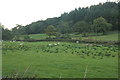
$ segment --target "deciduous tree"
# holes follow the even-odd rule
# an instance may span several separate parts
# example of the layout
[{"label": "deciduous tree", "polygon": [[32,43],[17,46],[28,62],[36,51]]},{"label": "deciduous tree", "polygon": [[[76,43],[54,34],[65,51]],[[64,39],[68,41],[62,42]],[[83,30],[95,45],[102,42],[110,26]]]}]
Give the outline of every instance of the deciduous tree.
[{"label": "deciduous tree", "polygon": [[49,25],[45,30],[45,32],[49,37],[54,36],[56,36],[57,32],[57,27],[56,29],[53,25]]},{"label": "deciduous tree", "polygon": [[95,19],[93,22],[94,31],[97,33],[102,32],[104,36],[104,34],[105,34],[111,29],[112,25],[113,24],[108,23],[103,17],[98,17],[100,18]]}]

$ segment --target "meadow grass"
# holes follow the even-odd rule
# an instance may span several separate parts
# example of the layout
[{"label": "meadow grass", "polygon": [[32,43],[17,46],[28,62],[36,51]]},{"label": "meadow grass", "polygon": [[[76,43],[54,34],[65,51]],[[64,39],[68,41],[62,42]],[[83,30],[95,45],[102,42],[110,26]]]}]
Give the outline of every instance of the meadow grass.
[{"label": "meadow grass", "polygon": [[[54,46],[55,43],[57,44],[58,42],[3,42],[3,56],[2,54],[3,62],[3,77],[7,76],[10,77],[11,77],[16,74],[18,75],[18,77],[36,76],[36,78],[79,78],[83,78],[85,75],[86,66],[88,65],[86,76],[88,78],[117,78],[118,76],[118,48],[115,46],[103,46],[99,45],[95,46],[86,44],[81,44],[64,42],[60,42],[60,44],[56,46]],[[48,44],[52,44],[53,46],[48,46]],[[21,43],[23,43],[23,45],[18,45]],[[106,55],[106,53],[109,54],[111,55]],[[26,73],[25,74],[25,75],[22,74]]]},{"label": "meadow grass", "polygon": [[103,41],[118,41],[118,33],[114,33],[114,34],[103,35],[101,36],[97,36],[85,37],[82,38],[83,40],[88,39],[98,40]]},{"label": "meadow grass", "polygon": [[44,38],[49,37],[45,34],[32,34],[30,35],[29,35],[31,39],[46,39]]},{"label": "meadow grass", "polygon": [[[98,36],[94,36],[82,37],[82,34],[70,34],[72,38],[72,39],[76,39],[80,40],[78,39],[85,40],[92,40],[105,41],[118,41],[118,32],[116,31],[112,32],[108,33],[110,34]],[[41,39],[45,39],[49,36],[45,34],[31,34],[29,35],[31,39],[36,39],[37,40]],[[25,38],[22,38],[25,36],[24,35],[20,36],[20,38],[21,40]],[[95,35],[95,33],[91,33],[88,35]],[[53,35],[52,37],[54,37]]]}]

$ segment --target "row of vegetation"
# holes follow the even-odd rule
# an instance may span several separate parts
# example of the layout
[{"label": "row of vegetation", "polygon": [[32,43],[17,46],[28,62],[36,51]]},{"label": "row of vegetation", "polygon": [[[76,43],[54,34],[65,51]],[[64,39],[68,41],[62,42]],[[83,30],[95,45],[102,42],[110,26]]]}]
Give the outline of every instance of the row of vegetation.
[{"label": "row of vegetation", "polygon": [[105,3],[101,3],[97,5],[93,5],[89,7],[83,8],[79,8],[72,11],[71,12],[62,14],[60,17],[49,18],[45,20],[41,20],[36,22],[34,22],[28,25],[24,26],[18,24],[18,25],[10,30],[4,28],[4,27],[1,23],[0,25],[2,28],[3,35],[2,33],[3,40],[19,39],[20,34],[21,35],[26,35],[26,36],[24,36],[24,39],[29,39],[30,37],[28,35],[31,34],[35,34],[46,33],[49,37],[47,38],[51,38],[51,36],[54,36],[58,38],[69,38],[69,33],[79,34],[83,34],[81,35],[85,36],[91,33],[94,33],[94,35],[99,35],[100,33],[104,35],[108,33],[109,31],[118,30],[118,13],[119,9],[118,6],[120,3],[114,2],[107,2]]},{"label": "row of vegetation", "polygon": [[30,51],[32,48],[33,50],[34,48],[35,53],[40,53],[38,52],[45,53],[52,53],[50,54],[55,53],[60,53],[77,54],[82,56],[83,59],[85,54],[85,56],[91,56],[95,58],[95,56],[98,56],[103,58],[103,56],[108,56],[109,58],[109,56],[113,57],[117,56],[118,48],[118,46],[111,46],[95,45],[89,45],[87,44],[83,46],[81,46],[74,44],[75,45],[71,44],[62,44],[58,43],[46,44],[41,46],[41,45],[34,46],[34,47],[33,49],[33,46],[27,45],[26,44],[22,42],[23,43],[19,42],[15,43],[13,42],[9,43],[9,41],[7,44],[3,44],[3,49],[2,47],[3,53],[4,54],[5,54],[7,53],[3,51],[9,51],[7,50],[14,51],[18,50],[22,51],[20,50],[26,51]]}]

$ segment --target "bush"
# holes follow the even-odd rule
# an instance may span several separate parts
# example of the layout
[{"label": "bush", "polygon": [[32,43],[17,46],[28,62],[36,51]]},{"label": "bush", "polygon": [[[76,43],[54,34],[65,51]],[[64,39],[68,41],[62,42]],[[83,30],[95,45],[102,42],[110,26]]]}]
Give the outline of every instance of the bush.
[{"label": "bush", "polygon": [[18,35],[14,37],[13,40],[19,40],[20,38]]},{"label": "bush", "polygon": [[61,38],[66,39],[71,39],[71,36],[68,34],[63,34],[61,37]]},{"label": "bush", "polygon": [[30,40],[30,37],[27,35],[25,35],[24,38],[24,40]]},{"label": "bush", "polygon": [[82,38],[82,37],[80,37],[79,39],[81,42]]}]

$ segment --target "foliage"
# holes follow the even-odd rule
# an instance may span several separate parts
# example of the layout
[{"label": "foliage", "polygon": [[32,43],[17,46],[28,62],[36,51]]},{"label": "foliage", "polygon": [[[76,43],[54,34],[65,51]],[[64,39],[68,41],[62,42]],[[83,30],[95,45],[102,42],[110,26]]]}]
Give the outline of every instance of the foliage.
[{"label": "foliage", "polygon": [[19,37],[21,36],[17,35],[15,36],[14,36],[13,40],[19,40],[21,38]]},{"label": "foliage", "polygon": [[45,32],[49,37],[54,36],[56,36],[57,32],[57,30],[53,25],[49,25],[45,30]]},{"label": "foliage", "polygon": [[63,34],[70,33],[71,32],[70,23],[71,22],[59,21],[57,26],[59,30],[59,32]]},{"label": "foliage", "polygon": [[61,33],[57,32],[55,34],[56,38],[59,38],[61,35]]},{"label": "foliage", "polygon": [[0,22],[0,40],[2,40],[2,32],[3,26]]},{"label": "foliage", "polygon": [[25,30],[24,26],[17,24],[16,23],[16,27],[12,28],[12,31],[14,35],[20,35],[25,34],[25,32],[24,28]]},{"label": "foliage", "polygon": [[80,21],[76,23],[73,28],[75,31],[75,32],[84,33],[82,34],[88,33],[90,29],[89,30],[89,26],[87,22],[83,21]]},{"label": "foliage", "polygon": [[112,26],[111,24],[106,21],[103,17],[98,17],[100,18],[95,19],[93,23],[94,29],[94,31],[98,33],[101,32],[104,34],[106,34],[106,32],[110,31],[110,30]]},{"label": "foliage", "polygon": [[30,39],[29,35],[25,35],[24,38],[24,40],[30,40]]},{"label": "foliage", "polygon": [[[90,7],[86,7],[80,8],[82,7],[76,8],[76,9],[69,12],[70,13],[64,13],[60,15],[62,16],[51,18],[49,18],[45,20],[41,20],[36,22],[32,22],[32,23],[25,26],[19,25],[18,25],[14,28],[12,29],[13,33],[18,34],[33,34],[44,33],[44,30],[48,27],[46,26],[52,25],[58,28],[59,32],[63,34],[74,32],[73,28],[72,30],[73,24],[74,26],[77,22],[84,21],[88,24],[90,25],[85,29],[82,29],[83,32],[87,32],[86,31],[87,28],[88,31],[88,28],[90,29],[93,21],[101,16],[109,23],[112,24],[111,30],[117,30],[118,28],[118,8],[119,10],[118,5],[120,3],[112,2],[107,2],[105,3],[101,3],[97,5],[91,5]],[[103,30],[105,33],[106,28],[105,30]],[[105,24],[108,25],[110,24]]]},{"label": "foliage", "polygon": [[71,36],[68,34],[62,34],[61,37],[63,39],[71,39]]},{"label": "foliage", "polygon": [[[5,40],[13,40],[11,39],[15,36],[11,33],[13,32],[9,30],[4,28],[4,24],[3,26],[0,22],[0,33],[2,33],[0,36],[0,39]],[[2,35],[2,39],[1,37]],[[3,32],[1,32],[1,31],[2,31]]]}]

